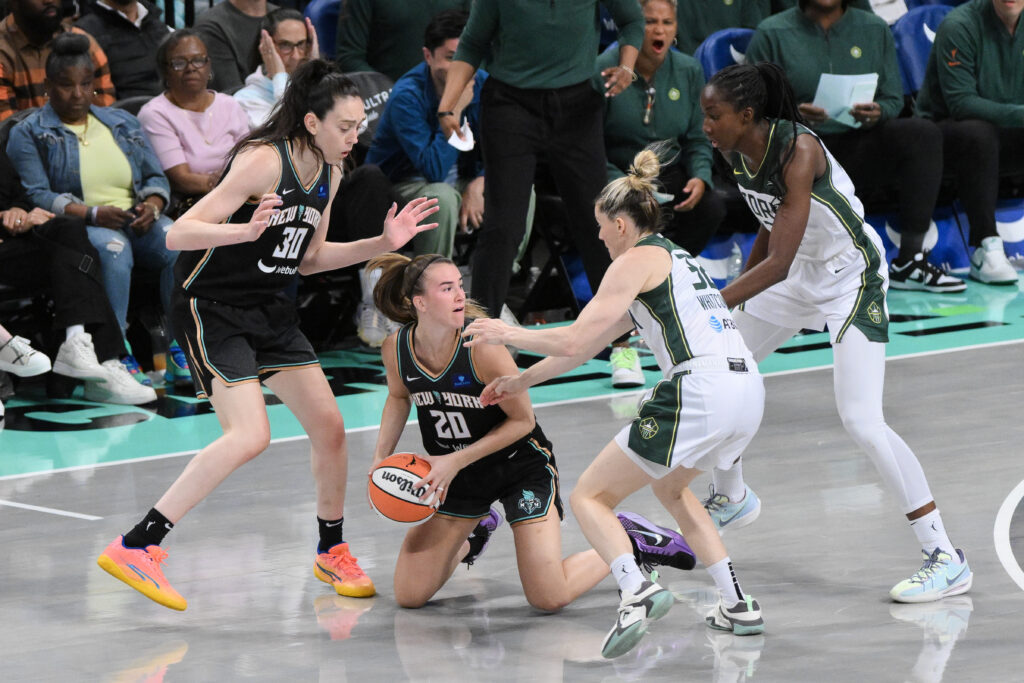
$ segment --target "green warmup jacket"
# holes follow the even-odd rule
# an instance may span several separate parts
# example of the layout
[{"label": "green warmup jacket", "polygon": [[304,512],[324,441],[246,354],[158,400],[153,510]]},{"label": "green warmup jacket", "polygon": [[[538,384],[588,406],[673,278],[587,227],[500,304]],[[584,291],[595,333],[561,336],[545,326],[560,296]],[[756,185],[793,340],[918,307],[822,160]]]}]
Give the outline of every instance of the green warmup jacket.
[{"label": "green warmup jacket", "polygon": [[[555,89],[585,82],[591,78],[599,39],[599,0],[479,0],[473,3],[468,23],[462,35],[455,59],[479,67],[484,57],[488,58],[487,69],[491,77],[511,86],[524,89]],[[619,42],[639,48],[644,34],[644,17],[636,0],[601,0],[611,13],[619,29]]]},{"label": "green warmup jacket", "polygon": [[470,10],[471,0],[345,0],[339,16],[336,44],[336,61],[345,72],[378,71],[395,81],[423,60],[424,34],[426,27],[434,15],[448,9]]},{"label": "green warmup jacket", "polygon": [[[826,32],[816,23],[808,19],[795,7],[763,20],[758,27],[747,50],[747,62],[767,61],[774,62],[783,68],[792,84],[798,104],[812,102],[822,73],[849,75],[878,72],[879,78],[874,100],[882,108],[881,120],[897,117],[904,106],[903,91],[893,38],[889,26],[876,15],[851,8]],[[844,133],[855,130],[837,122],[828,120],[814,130],[820,134]]]},{"label": "green warmup jacket", "polygon": [[1024,127],[1024,15],[1019,18],[1015,33],[1012,37],[995,12],[992,0],[972,0],[950,11],[938,28],[917,102],[917,110],[920,115],[936,119],[982,119],[1002,127]]},{"label": "green warmup jacket", "polygon": [[[651,143],[666,140],[674,142],[679,156],[676,162],[683,164],[691,177],[699,177],[711,189],[712,148],[702,129],[703,116],[699,103],[700,93],[705,83],[701,66],[694,58],[676,51],[669,51],[664,63],[655,73],[653,83],[649,84],[641,77],[617,97],[605,99],[604,133],[609,180],[625,175],[636,154]],[[593,83],[596,90],[603,91],[603,81],[600,71],[618,63],[619,53],[617,47],[607,51],[598,58]],[[647,91],[652,85],[655,92],[648,125],[643,122],[648,99]]]}]

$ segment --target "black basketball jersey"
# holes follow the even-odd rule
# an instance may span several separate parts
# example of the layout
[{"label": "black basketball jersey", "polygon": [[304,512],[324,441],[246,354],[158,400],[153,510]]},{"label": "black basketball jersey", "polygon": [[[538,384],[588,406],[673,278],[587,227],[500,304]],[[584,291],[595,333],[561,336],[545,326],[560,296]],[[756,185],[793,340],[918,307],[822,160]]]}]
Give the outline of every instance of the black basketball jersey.
[{"label": "black basketball jersey", "polygon": [[[435,377],[415,360],[413,334],[415,323],[409,323],[400,329],[397,336],[398,370],[416,408],[422,440],[427,453],[431,455],[444,455],[460,450],[480,439],[508,417],[499,406],[483,406],[478,398],[486,385],[477,376],[471,360],[471,350],[459,343],[448,365],[442,373]],[[509,458],[531,438],[542,444],[548,444],[539,423],[535,423],[534,430],[520,440],[474,463],[493,458]]]},{"label": "black basketball jersey", "polygon": [[[298,267],[317,228],[329,200],[331,181],[331,166],[324,162],[320,173],[310,186],[304,187],[295,170],[286,140],[270,143],[280,156],[282,174],[275,191],[282,199],[279,213],[271,217],[268,227],[256,241],[201,250],[181,251],[175,266],[176,281],[188,296],[210,299],[238,306],[257,304],[274,298],[297,278]],[[228,223],[243,224],[249,222],[260,202],[248,201],[228,218]]]}]

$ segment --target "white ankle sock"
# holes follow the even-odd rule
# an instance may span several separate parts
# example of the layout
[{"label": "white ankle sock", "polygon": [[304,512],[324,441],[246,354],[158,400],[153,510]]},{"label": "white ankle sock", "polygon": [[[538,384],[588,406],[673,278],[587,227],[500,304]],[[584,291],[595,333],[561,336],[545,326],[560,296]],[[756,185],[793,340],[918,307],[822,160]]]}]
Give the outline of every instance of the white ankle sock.
[{"label": "white ankle sock", "polygon": [[726,607],[732,607],[743,600],[743,594],[728,556],[706,568],[715,583],[722,601]]},{"label": "white ankle sock", "polygon": [[77,335],[85,332],[84,325],[76,324],[77,325],[72,325],[66,328],[66,340],[70,339]]},{"label": "white ankle sock", "polygon": [[623,593],[635,593],[643,582],[644,577],[638,566],[632,553],[620,555],[610,563],[611,573],[618,583]]},{"label": "white ankle sock", "polygon": [[935,509],[927,514],[910,522],[911,528],[914,532],[923,550],[930,554],[936,547],[952,556],[957,559],[957,554],[944,528],[939,510]]},{"label": "white ankle sock", "polygon": [[743,479],[742,468],[742,460],[739,460],[730,470],[722,470],[715,468],[712,473],[714,489],[714,493],[724,495],[733,503],[740,502],[745,497],[746,486]]}]

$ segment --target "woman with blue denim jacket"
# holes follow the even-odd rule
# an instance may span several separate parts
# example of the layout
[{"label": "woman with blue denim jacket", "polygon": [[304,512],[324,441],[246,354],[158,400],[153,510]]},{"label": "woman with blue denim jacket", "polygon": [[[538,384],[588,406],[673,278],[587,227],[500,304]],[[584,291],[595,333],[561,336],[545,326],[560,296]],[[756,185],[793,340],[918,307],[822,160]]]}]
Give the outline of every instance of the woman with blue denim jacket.
[{"label": "woman with blue denim jacket", "polygon": [[[105,289],[123,332],[126,327],[132,266],[159,271],[161,301],[165,312],[169,312],[173,280],[173,266],[178,252],[167,249],[164,236],[172,221],[161,215],[169,197],[169,183],[136,117],[119,109],[93,106],[92,71],[88,40],[83,36],[68,33],[57,38],[46,64],[46,84],[49,102],[12,129],[7,152],[17,169],[32,203],[59,215],[67,215],[85,218],[90,241],[100,254]],[[124,360],[130,372],[144,384],[152,384],[131,356]],[[172,344],[168,368],[177,369],[172,362],[176,345]]]}]

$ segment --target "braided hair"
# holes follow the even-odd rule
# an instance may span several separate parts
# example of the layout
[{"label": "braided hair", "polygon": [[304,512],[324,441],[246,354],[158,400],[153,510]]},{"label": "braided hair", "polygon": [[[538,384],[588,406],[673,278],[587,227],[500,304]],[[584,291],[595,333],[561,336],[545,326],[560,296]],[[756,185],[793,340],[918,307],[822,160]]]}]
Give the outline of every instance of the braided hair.
[{"label": "braided hair", "polygon": [[785,194],[786,190],[783,175],[783,170],[796,152],[797,124],[806,124],[800,112],[792,86],[781,67],[771,62],[760,62],[756,64],[737,64],[723,68],[708,81],[707,87],[714,87],[719,96],[738,111],[751,107],[755,121],[767,118],[784,119],[791,122],[793,133],[792,141],[776,168],[768,169],[767,174]]}]

